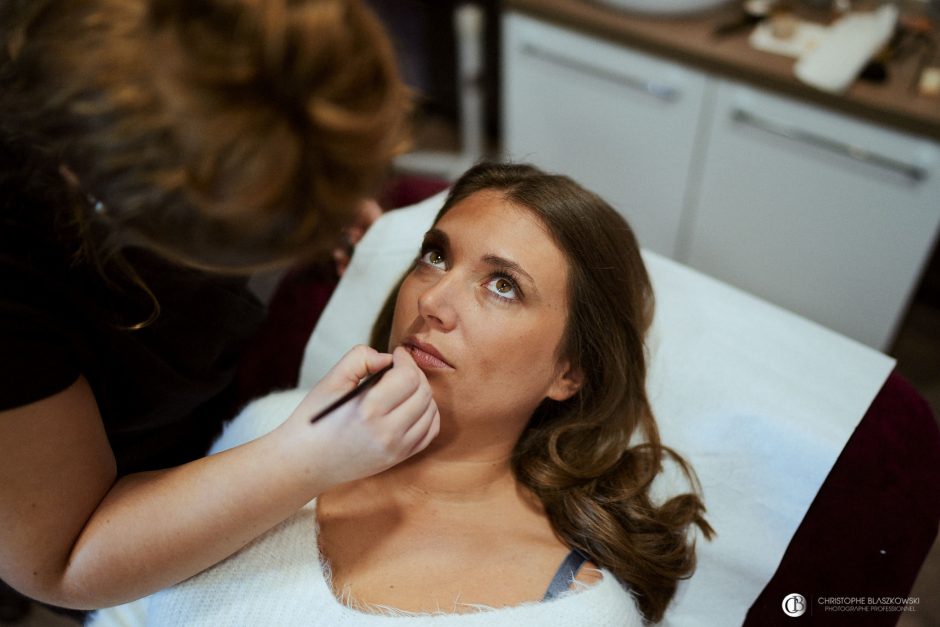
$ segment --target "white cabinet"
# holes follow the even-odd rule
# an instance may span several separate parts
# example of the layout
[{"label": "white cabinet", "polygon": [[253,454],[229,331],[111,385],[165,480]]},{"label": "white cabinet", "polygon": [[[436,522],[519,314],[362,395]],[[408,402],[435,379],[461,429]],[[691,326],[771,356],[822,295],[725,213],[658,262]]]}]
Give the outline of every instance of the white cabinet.
[{"label": "white cabinet", "polygon": [[691,212],[687,248],[680,253],[679,260],[875,347],[886,348],[909,299],[940,223],[940,151],[934,143],[858,122],[821,109],[723,81],[717,87],[700,186]]},{"label": "white cabinet", "polygon": [[642,245],[669,256],[874,347],[887,349],[940,228],[940,144],[867,124],[836,113],[633,52],[625,48],[551,26],[512,13],[505,20],[504,138],[508,156],[569,174],[620,208],[636,229]]},{"label": "white cabinet", "polygon": [[667,256],[675,256],[677,235],[687,191],[685,185],[692,159],[706,77],[677,65],[510,13],[504,24],[504,57],[503,148],[507,157],[571,176],[606,199],[629,219],[642,245]]}]

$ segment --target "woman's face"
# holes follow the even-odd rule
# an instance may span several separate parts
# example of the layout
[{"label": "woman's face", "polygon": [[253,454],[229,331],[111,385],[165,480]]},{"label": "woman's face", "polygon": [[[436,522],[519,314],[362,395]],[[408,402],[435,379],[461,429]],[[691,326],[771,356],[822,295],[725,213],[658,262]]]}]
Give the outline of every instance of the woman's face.
[{"label": "woman's face", "polygon": [[520,431],[544,397],[562,401],[578,391],[580,376],[570,371],[568,361],[558,354],[568,315],[568,271],[565,257],[539,219],[530,211],[507,202],[497,190],[482,190],[453,206],[426,235],[418,261],[403,283],[398,294],[390,341],[391,346],[404,345],[427,375],[445,422],[451,422],[450,429],[488,424]]}]

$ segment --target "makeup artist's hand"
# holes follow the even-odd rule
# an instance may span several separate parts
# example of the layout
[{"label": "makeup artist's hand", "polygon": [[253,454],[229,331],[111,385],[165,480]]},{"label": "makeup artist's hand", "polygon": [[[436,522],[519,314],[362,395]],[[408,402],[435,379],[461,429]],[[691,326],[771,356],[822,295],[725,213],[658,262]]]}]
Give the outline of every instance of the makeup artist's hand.
[{"label": "makeup artist's hand", "polygon": [[[375,474],[396,464],[424,449],[439,432],[439,414],[426,378],[405,349],[397,348],[392,356],[365,346],[357,346],[348,352],[307,395],[284,426],[291,430],[294,444],[303,446],[302,454],[310,461],[307,471],[315,475],[317,484],[325,482],[328,487]],[[395,365],[371,389],[351,400],[314,424],[309,423],[310,418],[337,398],[356,387],[361,379],[387,366],[391,361]]]}]

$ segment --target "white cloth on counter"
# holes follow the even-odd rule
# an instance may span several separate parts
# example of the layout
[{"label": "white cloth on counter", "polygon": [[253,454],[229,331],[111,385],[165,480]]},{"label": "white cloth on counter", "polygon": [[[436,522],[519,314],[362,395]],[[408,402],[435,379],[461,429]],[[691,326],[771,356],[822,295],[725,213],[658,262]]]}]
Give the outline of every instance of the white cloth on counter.
[{"label": "white cloth on counter", "polygon": [[819,45],[800,57],[794,67],[794,75],[804,83],[828,92],[841,93],[852,83],[872,57],[885,46],[893,34],[898,14],[897,6],[886,3],[874,12],[850,12],[831,25],[824,34]]}]

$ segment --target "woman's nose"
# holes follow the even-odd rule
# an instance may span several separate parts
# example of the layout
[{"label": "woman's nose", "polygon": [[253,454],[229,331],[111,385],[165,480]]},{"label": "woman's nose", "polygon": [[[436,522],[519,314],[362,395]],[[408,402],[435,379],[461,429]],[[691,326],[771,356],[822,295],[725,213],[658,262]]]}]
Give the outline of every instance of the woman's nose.
[{"label": "woman's nose", "polygon": [[457,312],[455,306],[454,277],[449,273],[444,275],[436,282],[425,290],[418,298],[418,307],[419,315],[433,327],[446,331],[454,328],[457,320]]}]

